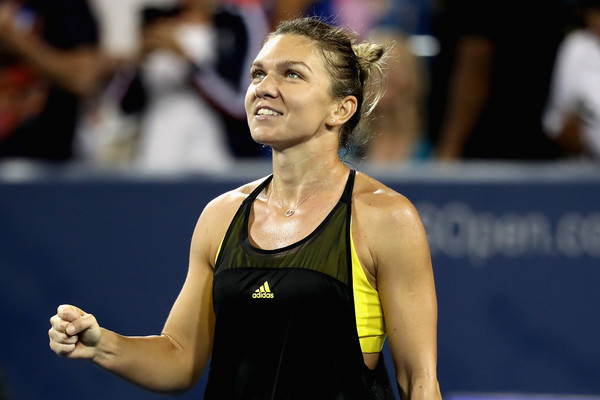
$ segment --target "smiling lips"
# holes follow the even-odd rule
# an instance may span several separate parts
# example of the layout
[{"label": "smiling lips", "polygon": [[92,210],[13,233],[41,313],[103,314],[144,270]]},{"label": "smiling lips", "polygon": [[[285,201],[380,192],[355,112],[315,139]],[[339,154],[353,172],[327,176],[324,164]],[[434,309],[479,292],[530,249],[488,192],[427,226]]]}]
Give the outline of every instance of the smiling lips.
[{"label": "smiling lips", "polygon": [[256,113],[257,116],[279,116],[283,114],[281,113],[276,111],[268,108],[262,107],[263,108],[259,108]]}]

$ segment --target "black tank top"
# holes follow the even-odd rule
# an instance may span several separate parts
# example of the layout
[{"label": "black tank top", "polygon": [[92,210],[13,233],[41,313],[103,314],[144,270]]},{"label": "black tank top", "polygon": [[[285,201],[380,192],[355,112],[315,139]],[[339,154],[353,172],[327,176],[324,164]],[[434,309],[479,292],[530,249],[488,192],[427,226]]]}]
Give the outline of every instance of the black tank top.
[{"label": "black tank top", "polygon": [[214,271],[213,298],[216,317],[215,336],[205,396],[205,400],[291,400],[394,399],[381,355],[377,368],[372,371],[365,366],[356,327],[352,285],[350,235],[351,201],[355,172],[351,170],[342,197],[325,219],[309,236],[291,245],[275,250],[264,250],[251,245],[248,236],[248,221],[252,203],[273,177],[268,178],[257,187],[240,206],[223,240]]}]

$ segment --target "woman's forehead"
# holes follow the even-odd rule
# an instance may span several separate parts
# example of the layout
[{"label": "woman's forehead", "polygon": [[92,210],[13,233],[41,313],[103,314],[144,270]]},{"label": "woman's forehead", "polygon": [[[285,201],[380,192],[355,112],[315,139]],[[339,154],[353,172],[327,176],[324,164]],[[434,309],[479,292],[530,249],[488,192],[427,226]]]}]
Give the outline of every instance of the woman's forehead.
[{"label": "woman's forehead", "polygon": [[320,59],[320,57],[314,42],[310,39],[304,36],[293,34],[275,35],[266,41],[256,58],[256,60],[267,60],[271,58],[278,59],[298,59],[306,62],[308,60],[315,58]]}]

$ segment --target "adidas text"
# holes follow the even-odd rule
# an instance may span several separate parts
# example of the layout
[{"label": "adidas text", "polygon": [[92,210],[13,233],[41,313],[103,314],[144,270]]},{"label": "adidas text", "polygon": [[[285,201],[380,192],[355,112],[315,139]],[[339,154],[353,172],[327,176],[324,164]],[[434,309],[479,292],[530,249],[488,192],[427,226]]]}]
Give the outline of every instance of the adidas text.
[{"label": "adidas text", "polygon": [[274,298],[274,294],[272,293],[267,293],[263,292],[257,293],[256,292],[252,294],[253,299],[254,298]]},{"label": "adidas text", "polygon": [[269,286],[268,281],[266,281],[252,294],[252,298],[257,299],[270,299],[274,298],[274,293],[272,293]]}]

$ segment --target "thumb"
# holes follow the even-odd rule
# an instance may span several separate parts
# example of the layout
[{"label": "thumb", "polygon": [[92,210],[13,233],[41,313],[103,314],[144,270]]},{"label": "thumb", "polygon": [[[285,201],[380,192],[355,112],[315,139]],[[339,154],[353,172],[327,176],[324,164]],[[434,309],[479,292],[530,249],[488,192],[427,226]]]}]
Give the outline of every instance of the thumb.
[{"label": "thumb", "polygon": [[74,358],[85,358],[90,356],[88,352],[92,351],[100,339],[101,333],[101,329],[93,315],[85,312],[79,308],[71,305],[63,305],[58,307],[58,316],[64,321],[68,322],[63,331],[70,337],[78,336],[77,345],[74,353],[70,355]]}]

